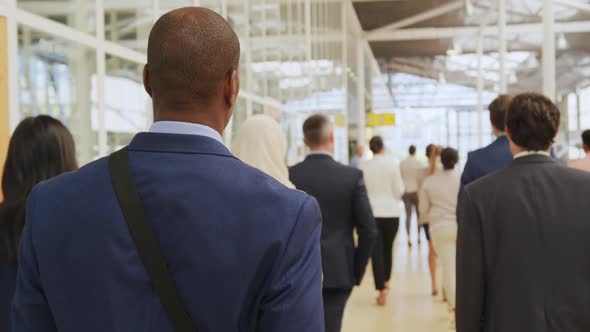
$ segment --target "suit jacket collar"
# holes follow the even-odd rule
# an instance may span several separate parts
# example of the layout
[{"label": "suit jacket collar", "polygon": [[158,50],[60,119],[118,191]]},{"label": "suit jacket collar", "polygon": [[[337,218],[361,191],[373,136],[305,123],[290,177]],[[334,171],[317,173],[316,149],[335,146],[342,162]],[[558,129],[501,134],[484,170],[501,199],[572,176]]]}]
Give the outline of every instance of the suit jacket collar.
[{"label": "suit jacket collar", "polygon": [[143,132],[136,135],[129,145],[128,150],[133,151],[158,152],[171,153],[203,154],[225,156],[235,158],[223,144],[212,138],[204,136],[194,135],[155,133],[147,133]]},{"label": "suit jacket collar", "polygon": [[493,143],[494,145],[505,144],[509,144],[509,143],[508,139],[506,135],[502,135],[498,137],[497,137],[495,141]]},{"label": "suit jacket collar", "polygon": [[558,163],[552,157],[544,155],[538,154],[531,154],[533,155],[529,155],[518,158],[514,160],[513,159],[512,165],[525,165],[529,164],[550,163]]}]

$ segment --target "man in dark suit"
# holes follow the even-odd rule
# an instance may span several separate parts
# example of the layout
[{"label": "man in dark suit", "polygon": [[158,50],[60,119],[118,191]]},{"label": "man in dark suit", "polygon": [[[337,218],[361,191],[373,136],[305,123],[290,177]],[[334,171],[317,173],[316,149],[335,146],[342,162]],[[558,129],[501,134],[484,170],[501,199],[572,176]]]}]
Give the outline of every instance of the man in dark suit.
[{"label": "man in dark suit", "polygon": [[[148,133],[137,134],[128,148],[131,172],[149,223],[153,226],[165,261],[195,330],[204,331],[256,331],[323,332],[324,328],[321,286],[321,214],[316,200],[302,192],[288,189],[272,178],[236,159],[222,144],[221,135],[231,116],[239,88],[238,72],[239,52],[238,38],[224,19],[210,10],[199,8],[185,8],[168,13],[158,20],[149,36],[148,63],[144,71],[145,86],[153,101],[155,123]],[[21,243],[18,278],[13,310],[14,332],[47,331],[81,332],[170,332],[174,329],[142,263],[116,197],[106,159],[101,159],[80,169],[37,186],[30,195],[26,225]]]},{"label": "man in dark suit", "polygon": [[510,150],[509,143],[504,130],[506,112],[512,99],[512,95],[499,95],[489,106],[490,122],[491,122],[493,133],[496,139],[493,143],[481,149],[470,152],[461,178],[461,191],[468,184],[495,171],[499,170],[509,165],[512,160],[512,156]]},{"label": "man in dark suit", "polygon": [[462,196],[458,216],[459,227],[457,257],[457,332],[497,331],[506,332],[539,331],[553,332],[562,331],[590,331],[590,240],[590,206],[588,202],[590,195],[590,174],[568,168],[550,157],[550,147],[557,133],[560,122],[560,112],[548,98],[535,94],[524,94],[515,97],[507,113],[506,126],[514,160],[507,168],[467,186]]},{"label": "man in dark suit", "polygon": [[[334,141],[333,128],[328,119],[322,115],[314,115],[307,119],[303,126],[305,142],[311,151],[305,161],[293,167],[290,172],[290,178],[297,188],[315,197],[319,202],[323,217],[321,245],[323,272],[323,291],[326,332],[340,332],[344,308],[354,286],[359,285],[364,274],[377,234],[377,230],[368,198],[361,170],[339,164],[331,156]],[[352,234],[356,228],[358,235],[358,245],[356,248]]]}]

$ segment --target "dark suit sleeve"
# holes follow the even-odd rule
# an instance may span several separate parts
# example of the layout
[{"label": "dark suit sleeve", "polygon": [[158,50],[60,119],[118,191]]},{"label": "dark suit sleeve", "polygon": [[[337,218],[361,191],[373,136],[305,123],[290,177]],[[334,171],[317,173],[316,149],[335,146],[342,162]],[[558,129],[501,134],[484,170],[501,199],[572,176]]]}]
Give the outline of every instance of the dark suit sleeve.
[{"label": "dark suit sleeve", "polygon": [[458,217],[457,261],[456,263],[457,273],[457,289],[456,298],[457,302],[456,315],[456,320],[457,332],[474,332],[481,331],[481,326],[485,302],[485,289],[486,285],[485,268],[481,222],[479,215],[474,204],[469,195],[469,191],[465,191],[462,195],[459,206]]},{"label": "dark suit sleeve", "polygon": [[314,198],[308,197],[300,212],[285,249],[271,274],[270,285],[263,299],[258,331],[265,332],[298,332],[302,331],[317,332],[324,332],[324,321],[322,291],[322,271],[320,246],[321,226],[321,214],[318,203]]},{"label": "dark suit sleeve", "polygon": [[30,331],[41,332],[57,331],[51,311],[41,283],[39,270],[33,242],[33,230],[35,222],[35,202],[37,198],[36,190],[29,195],[28,205],[26,214],[27,216],[26,224],[22,235],[19,252],[19,268],[13,304],[12,312],[13,332],[28,332]]},{"label": "dark suit sleeve", "polygon": [[370,204],[364,182],[364,179],[361,173],[355,188],[352,205],[353,208],[354,220],[358,235],[358,245],[355,251],[355,259],[354,263],[356,284],[359,285],[363,277],[377,237],[377,229]]}]

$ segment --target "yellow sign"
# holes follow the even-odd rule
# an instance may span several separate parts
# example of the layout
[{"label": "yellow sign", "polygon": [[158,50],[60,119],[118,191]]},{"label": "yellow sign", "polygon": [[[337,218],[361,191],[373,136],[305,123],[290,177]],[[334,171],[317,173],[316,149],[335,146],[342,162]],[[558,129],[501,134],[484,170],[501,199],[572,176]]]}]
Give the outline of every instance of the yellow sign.
[{"label": "yellow sign", "polygon": [[334,125],[337,127],[346,127],[346,116],[343,114],[335,114],[334,117]]},{"label": "yellow sign", "polygon": [[391,113],[367,113],[367,126],[369,127],[388,126],[395,126],[396,122],[396,118],[395,114]]}]

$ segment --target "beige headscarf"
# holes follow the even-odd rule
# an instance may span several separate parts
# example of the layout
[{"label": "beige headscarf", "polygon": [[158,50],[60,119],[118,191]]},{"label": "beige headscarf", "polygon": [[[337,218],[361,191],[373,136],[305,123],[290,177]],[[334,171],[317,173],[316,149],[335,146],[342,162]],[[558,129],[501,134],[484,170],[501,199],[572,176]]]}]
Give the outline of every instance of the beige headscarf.
[{"label": "beige headscarf", "polygon": [[290,188],[296,188],[289,180],[289,174],[285,159],[287,151],[287,141],[286,136],[278,122],[266,115],[256,115],[245,121],[240,128],[232,143],[232,151],[234,155],[244,162],[266,173],[285,185]]}]

